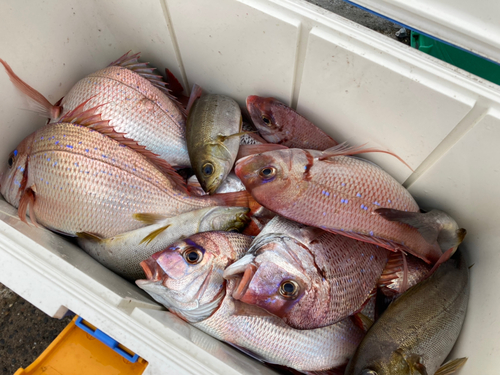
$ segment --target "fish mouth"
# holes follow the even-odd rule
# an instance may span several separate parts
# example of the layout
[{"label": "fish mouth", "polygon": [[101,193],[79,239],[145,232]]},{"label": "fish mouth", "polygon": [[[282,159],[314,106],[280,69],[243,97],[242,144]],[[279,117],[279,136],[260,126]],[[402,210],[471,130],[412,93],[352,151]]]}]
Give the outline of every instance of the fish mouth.
[{"label": "fish mouth", "polygon": [[244,296],[257,270],[257,266],[252,263],[247,266],[247,267],[244,272],[242,277],[234,291],[233,290],[232,296],[234,299],[239,300]]},{"label": "fish mouth", "polygon": [[152,282],[163,281],[165,277],[169,277],[168,276],[156,261],[156,260],[151,257],[141,262],[140,265],[142,268],[146,276],[147,280],[147,281]]}]

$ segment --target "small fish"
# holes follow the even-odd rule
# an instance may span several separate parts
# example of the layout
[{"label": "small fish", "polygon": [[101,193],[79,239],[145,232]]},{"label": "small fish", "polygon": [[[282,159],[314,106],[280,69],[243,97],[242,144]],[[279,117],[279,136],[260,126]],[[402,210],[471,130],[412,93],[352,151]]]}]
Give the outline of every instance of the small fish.
[{"label": "small fish", "polygon": [[240,142],[242,119],[240,107],[233,99],[223,95],[216,95],[206,94],[195,100],[189,110],[187,122],[186,135],[189,154],[192,167],[203,189],[213,195],[217,189],[232,169],[238,152]]},{"label": "small fish", "polygon": [[338,143],[312,123],[292,109],[281,102],[272,97],[266,98],[253,95],[248,97],[246,101],[247,109],[253,122],[264,139],[271,143],[277,143],[292,148],[314,149],[322,151],[337,145]]},{"label": "small fish", "polygon": [[452,374],[465,363],[466,358],[461,358],[440,366],[451,350],[460,332],[466,313],[469,294],[469,282],[468,269],[459,250],[454,257],[440,266],[432,276],[413,287],[391,304],[369,331],[346,369],[345,375],[371,375]]},{"label": "small fish", "polygon": [[361,310],[368,299],[373,295],[378,280],[387,262],[387,250],[374,245],[324,231],[318,228],[308,227],[277,216],[269,222],[252,243],[247,255],[227,268],[224,272],[225,279],[242,275],[240,282],[232,297],[248,304],[256,305],[281,318],[288,325],[297,329],[312,329],[326,326],[336,323]]},{"label": "small fish", "polygon": [[209,206],[230,206],[249,207],[247,192],[242,192],[203,197],[190,196],[182,179],[168,164],[140,146],[110,129],[108,122],[101,120],[96,108],[83,111],[84,102],[80,107],[62,117],[61,122],[47,125],[26,137],[10,155],[0,185],[0,192],[10,204],[18,208],[20,218],[25,222],[27,210],[32,221],[60,233],[73,236],[82,231],[106,238],[142,227],[146,225],[134,219],[133,215],[142,212],[170,217]]},{"label": "small fish", "polygon": [[147,276],[147,280],[137,280],[136,284],[169,310],[208,334],[231,345],[257,359],[266,362],[290,367],[302,371],[321,371],[345,365],[364,336],[363,332],[349,319],[330,326],[313,330],[296,330],[288,326],[280,319],[255,306],[244,304],[230,297],[236,285],[236,280],[224,281],[221,274],[227,266],[244,255],[251,243],[251,237],[227,232],[207,232],[194,235],[187,239],[174,244],[167,249],[154,255],[141,263]]},{"label": "small fish", "polygon": [[88,233],[78,233],[78,243],[85,251],[102,264],[127,279],[134,280],[146,277],[139,263],[153,254],[167,247],[179,239],[188,237],[198,232],[215,231],[241,231],[249,219],[244,215],[248,212],[248,208],[232,207],[209,207],[198,210],[192,211],[170,218],[165,218],[159,215],[138,214],[134,217],[149,225],[145,227],[104,239]]},{"label": "small fish", "polygon": [[356,150],[341,145],[322,152],[311,150],[292,149],[271,151],[238,160],[234,171],[258,203],[282,216],[295,221],[349,237],[381,246],[389,250],[409,252],[429,263],[435,263],[441,258],[442,252],[437,242],[429,244],[416,229],[402,223],[389,221],[374,212],[379,208],[387,208],[411,212],[419,212],[419,207],[413,198],[403,186],[379,167],[360,158],[344,156],[356,153],[374,151],[376,150]]},{"label": "small fish", "polygon": [[127,53],[107,67],[89,75],[76,83],[59,105],[53,105],[41,94],[21,80],[4,61],[0,59],[13,83],[30,101],[30,108],[37,112],[49,117],[52,122],[58,122],[62,116],[86,102],[85,110],[99,106],[99,111],[103,118],[109,120],[109,126],[119,133],[123,133],[128,139],[132,139],[176,168],[190,167],[189,158],[185,137],[186,122],[182,107],[176,102],[175,97],[171,95],[160,75],[153,74],[154,68],[149,67],[147,63],[142,63],[138,61],[140,53],[131,55]]}]

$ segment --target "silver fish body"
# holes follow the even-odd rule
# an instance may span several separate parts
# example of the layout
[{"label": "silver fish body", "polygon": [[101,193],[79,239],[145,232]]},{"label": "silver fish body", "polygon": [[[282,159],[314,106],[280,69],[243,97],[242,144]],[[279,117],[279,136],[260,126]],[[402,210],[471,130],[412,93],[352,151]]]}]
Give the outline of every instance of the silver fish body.
[{"label": "silver fish body", "polygon": [[368,374],[387,375],[434,374],[450,352],[459,334],[465,318],[469,294],[469,282],[468,267],[459,251],[455,257],[441,265],[433,275],[410,289],[394,302],[389,307],[369,331],[346,370],[346,375],[363,375]]},{"label": "silver fish body", "polygon": [[203,189],[212,195],[233,168],[239,148],[240,138],[238,134],[241,130],[242,121],[240,108],[234,100],[224,95],[211,94],[202,96],[194,102],[189,112],[186,129],[186,137],[191,165]]},{"label": "silver fish body", "polygon": [[188,237],[198,232],[236,230],[241,230],[248,220],[245,215],[248,211],[248,208],[232,207],[210,207],[192,211],[170,218],[158,219],[154,224],[105,239],[101,239],[88,235],[79,235],[78,244],[90,255],[99,262],[123,277],[132,280],[140,279],[145,277],[140,263],[155,253],[164,249],[179,239]]}]

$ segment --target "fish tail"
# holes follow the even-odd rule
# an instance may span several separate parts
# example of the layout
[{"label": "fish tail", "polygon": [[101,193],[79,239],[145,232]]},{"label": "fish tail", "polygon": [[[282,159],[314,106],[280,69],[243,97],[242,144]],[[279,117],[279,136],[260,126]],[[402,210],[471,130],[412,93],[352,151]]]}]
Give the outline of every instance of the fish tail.
[{"label": "fish tail", "polygon": [[217,194],[213,195],[212,198],[216,198],[219,204],[223,206],[246,207],[250,208],[254,207],[258,204],[248,191],[241,191],[237,192],[233,192],[229,193]]},{"label": "fish tail", "polygon": [[62,110],[61,106],[52,105],[43,95],[25,82],[18,76],[14,72],[10,66],[4,60],[0,59],[0,62],[4,67],[11,81],[18,90],[25,95],[28,100],[28,109],[40,114],[51,119],[57,119],[61,114]]}]

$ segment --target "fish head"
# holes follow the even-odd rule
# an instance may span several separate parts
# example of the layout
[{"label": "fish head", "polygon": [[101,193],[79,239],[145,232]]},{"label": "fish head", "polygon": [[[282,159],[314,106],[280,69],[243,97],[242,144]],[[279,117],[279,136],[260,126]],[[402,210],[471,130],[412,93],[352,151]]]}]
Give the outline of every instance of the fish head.
[{"label": "fish head", "polygon": [[208,143],[201,148],[197,153],[199,157],[193,158],[192,163],[192,167],[200,184],[204,191],[214,195],[217,189],[226,178],[233,166],[235,157],[236,155],[232,156],[223,142],[217,142],[216,144]]},{"label": "fish head", "polygon": [[28,174],[28,157],[33,140],[34,133],[23,140],[17,147],[17,148],[10,153],[6,163],[3,167],[3,172],[0,178],[0,191],[6,201],[15,207],[18,207],[22,192],[26,186]]},{"label": "fish head", "polygon": [[287,135],[283,129],[285,124],[293,120],[296,113],[284,104],[272,97],[265,98],[253,95],[248,97],[247,98],[246,103],[247,109],[255,126],[264,139],[271,143],[282,143],[287,139]]},{"label": "fish head", "polygon": [[304,190],[308,188],[307,183],[303,178],[304,172],[307,165],[307,160],[302,149],[282,149],[248,156],[238,160],[235,167],[235,172],[247,189],[260,204],[274,211],[273,207],[279,206],[280,208],[288,205],[297,199]]},{"label": "fish head", "polygon": [[156,253],[141,263],[147,278],[146,280],[137,280],[136,284],[148,293],[157,301],[182,318],[190,322],[195,322],[203,320],[210,316],[220,303],[224,295],[224,288],[225,284],[222,274],[227,265],[239,256],[234,249],[234,241],[245,240],[246,236],[228,232],[205,232],[196,234],[186,239],[176,242],[165,249]]},{"label": "fish head", "polygon": [[247,304],[256,305],[281,318],[289,325],[295,328],[301,329],[305,319],[311,319],[311,311],[310,307],[314,307],[314,311],[322,309],[322,296],[325,291],[318,278],[313,259],[309,252],[295,240],[290,238],[272,235],[262,240],[263,244],[252,254],[252,249],[243,258],[229,266],[224,272],[224,277],[228,279],[235,278],[239,279],[238,286],[234,289],[232,297]]},{"label": "fish head", "polygon": [[199,232],[218,231],[231,231],[240,232],[250,220],[246,215],[249,211],[249,209],[245,207],[211,207],[200,220],[199,228]]}]

